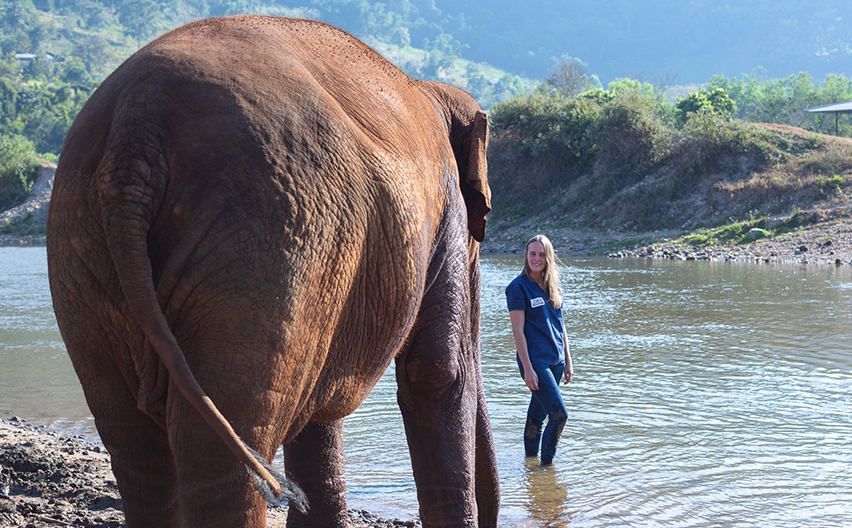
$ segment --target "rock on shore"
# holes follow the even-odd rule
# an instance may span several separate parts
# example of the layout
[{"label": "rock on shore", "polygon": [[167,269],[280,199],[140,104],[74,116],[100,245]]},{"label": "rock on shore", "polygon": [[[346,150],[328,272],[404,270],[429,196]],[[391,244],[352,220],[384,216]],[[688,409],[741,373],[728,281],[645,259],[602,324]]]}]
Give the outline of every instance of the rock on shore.
[{"label": "rock on shore", "polygon": [[632,248],[616,252],[609,256],[622,257],[646,257],[679,260],[701,260],[768,263],[788,263],[845,266],[852,265],[852,222],[847,217],[841,220],[822,222],[797,231],[770,238],[757,238],[752,242],[736,245],[722,245],[704,248],[675,246],[664,242],[648,246]]},{"label": "rock on shore", "polygon": [[[69,436],[42,426],[36,427],[17,417],[0,421],[0,527],[53,528],[60,526],[73,526],[79,528],[117,528],[125,524],[120,496],[109,463],[109,456],[103,447],[80,436]],[[382,519],[362,510],[350,510],[350,527],[355,528],[391,528],[420,526],[419,522],[412,520]],[[266,525],[271,528],[284,528],[286,524],[286,509],[269,508]]]}]

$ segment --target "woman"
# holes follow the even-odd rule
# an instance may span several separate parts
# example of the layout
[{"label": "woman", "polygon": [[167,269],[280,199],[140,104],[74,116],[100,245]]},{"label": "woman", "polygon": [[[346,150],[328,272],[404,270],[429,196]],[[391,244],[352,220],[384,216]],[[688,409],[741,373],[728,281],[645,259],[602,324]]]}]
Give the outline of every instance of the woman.
[{"label": "woman", "polygon": [[[567,419],[567,410],[558,386],[564,374],[565,383],[570,383],[574,376],[571,357],[561,308],[562,300],[554,251],[550,241],[545,235],[536,235],[526,243],[523,272],[509,284],[506,290],[507,301],[521,376],[532,393],[527,415],[524,437],[525,452],[527,457],[536,457],[541,446],[541,466],[552,465],[557,443]],[[542,436],[542,426],[546,416],[548,421]]]}]

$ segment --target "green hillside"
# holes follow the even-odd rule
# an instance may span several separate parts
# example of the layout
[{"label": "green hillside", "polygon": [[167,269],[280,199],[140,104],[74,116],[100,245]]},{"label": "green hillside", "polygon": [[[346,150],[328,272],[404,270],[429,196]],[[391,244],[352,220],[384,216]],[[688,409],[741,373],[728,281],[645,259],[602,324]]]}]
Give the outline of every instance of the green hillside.
[{"label": "green hillside", "polygon": [[587,248],[605,251],[601,239],[628,244],[655,240],[661,232],[667,237],[704,233],[689,239],[693,244],[741,243],[750,229],[763,229],[767,237],[834,218],[852,222],[852,139],[820,134],[787,125],[747,123],[730,118],[734,109],[724,104],[723,91],[716,91],[717,107],[708,104],[698,109],[689,105],[691,98],[676,106],[635,88],[616,91],[594,91],[572,98],[541,94],[519,98],[496,106],[490,115],[493,123],[489,165],[494,210],[490,217],[489,236],[492,244],[517,248],[531,232],[585,232]]},{"label": "green hillside", "polygon": [[[32,185],[38,158],[55,160],[71,123],[93,90],[122,61],[155,36],[195,19],[248,12],[316,18],[338,26],[361,38],[412,76],[451,83],[472,93],[491,114],[494,137],[489,156],[495,195],[492,224],[499,230],[518,223],[554,222],[600,230],[701,229],[824,208],[846,211],[850,175],[848,143],[824,135],[852,136],[850,118],[802,112],[805,108],[852,99],[852,79],[846,75],[852,58],[852,4],[846,0],[826,0],[815,6],[790,0],[733,4],[699,0],[684,3],[672,0],[591,2],[543,0],[533,2],[449,0],[109,0],[0,0],[0,210],[20,202]],[[554,191],[532,196],[525,192],[530,182]],[[747,123],[776,123],[782,129]]]},{"label": "green hillside", "polygon": [[31,142],[38,153],[58,155],[65,134],[89,95],[106,76],[142,45],[156,36],[195,19],[245,12],[311,17],[332,22],[349,29],[370,44],[412,76],[446,82],[468,90],[486,107],[532,89],[535,82],[482,63],[462,59],[463,46],[449,35],[440,33],[417,43],[411,41],[401,16],[386,9],[384,4],[341,0],[313,2],[309,5],[251,2],[216,2],[204,0],[112,0],[108,5],[96,1],[44,0],[1,0],[0,5],[0,127],[5,135],[21,136]]}]

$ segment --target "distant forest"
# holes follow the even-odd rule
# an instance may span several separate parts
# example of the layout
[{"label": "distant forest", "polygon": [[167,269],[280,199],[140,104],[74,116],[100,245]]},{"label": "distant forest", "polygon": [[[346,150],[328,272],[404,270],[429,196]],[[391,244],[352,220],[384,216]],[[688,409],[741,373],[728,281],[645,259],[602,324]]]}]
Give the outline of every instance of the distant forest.
[{"label": "distant forest", "polygon": [[[852,3],[848,0],[821,0],[818,7],[792,0],[752,0],[741,5],[703,0],[656,0],[636,1],[517,0],[271,0],[0,0],[0,128],[3,136],[16,136],[10,144],[21,150],[57,155],[67,130],[91,92],[122,61],[155,36],[195,19],[239,13],[259,13],[316,18],[343,28],[368,43],[411,76],[448,82],[471,92],[485,109],[541,90],[560,91],[571,97],[585,90],[623,88],[628,78],[672,101],[699,88],[724,88],[737,105],[736,118],[788,123],[818,131],[829,131],[826,117],[803,117],[800,109],[841,100],[850,93],[850,81],[844,71],[852,62]],[[840,134],[849,135],[849,122],[843,122]]]},{"label": "distant forest", "polygon": [[531,0],[527,2],[512,0],[426,0],[446,14],[445,31],[471,47],[464,52],[470,59],[486,61],[516,74],[539,78],[546,74],[554,58],[567,54],[583,61],[605,83],[621,76],[648,80],[662,75],[679,84],[703,83],[713,75],[738,76],[752,73],[756,67],[763,67],[770,77],[785,77],[804,71],[819,79],[830,73],[852,74],[852,5],[849,0],[820,0],[816,2],[802,2],[798,0],[753,0],[732,2],[713,0],[607,0]]},{"label": "distant forest", "polygon": [[[815,132],[852,137],[850,117],[805,113],[802,109],[852,99],[852,1],[751,0],[737,3],[712,0],[583,0],[267,0],[0,0],[0,211],[22,200],[31,188],[36,167],[43,159],[56,160],[69,127],[94,89],[125,59],[153,38],[183,24],[206,17],[250,13],[306,17],[329,22],[362,39],[411,76],[450,83],[470,92],[490,114],[496,145],[501,136],[515,138],[511,147],[499,152],[522,162],[550,160],[571,178],[618,153],[625,183],[693,144],[697,153],[747,151],[782,156],[787,152],[745,126],[748,122],[790,124]],[[846,168],[831,165],[819,176],[831,185],[846,185]],[[626,155],[623,145],[638,145],[638,159]]]},{"label": "distant forest", "polygon": [[747,2],[719,2],[715,0],[607,0],[531,0],[527,2],[507,0],[271,0],[0,0],[3,35],[0,39],[3,52],[36,52],[23,46],[10,26],[33,26],[25,14],[33,8],[52,16],[45,21],[64,30],[129,37],[138,45],[169,29],[198,18],[248,12],[310,17],[330,22],[370,42],[402,48],[409,47],[433,53],[431,69],[424,67],[424,74],[433,73],[448,56],[465,58],[475,63],[483,62],[522,78],[541,79],[549,72],[555,62],[568,55],[581,61],[605,84],[617,78],[630,77],[651,82],[663,78],[671,84],[702,83],[714,75],[740,76],[761,66],[769,77],[783,77],[805,71],[818,80],[831,73],[849,75],[852,56],[852,3],[848,0],[820,0],[817,4],[795,0],[751,0]]}]

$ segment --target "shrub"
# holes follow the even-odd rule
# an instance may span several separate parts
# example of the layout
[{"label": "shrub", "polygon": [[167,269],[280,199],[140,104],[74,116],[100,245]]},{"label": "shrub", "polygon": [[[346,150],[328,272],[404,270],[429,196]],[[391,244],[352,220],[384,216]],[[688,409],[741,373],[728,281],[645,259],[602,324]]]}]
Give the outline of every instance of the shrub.
[{"label": "shrub", "polygon": [[0,137],[0,210],[5,210],[22,202],[30,191],[35,180],[36,170],[38,164],[34,143],[24,137],[16,135],[5,135]]},{"label": "shrub", "polygon": [[[685,244],[697,247],[701,247],[724,244],[741,244],[757,238],[763,238],[772,234],[771,232],[763,229],[767,221],[767,217],[755,218],[751,219],[732,223],[714,228],[710,229],[701,229],[694,233],[683,237],[674,242],[677,244]],[[752,230],[758,230],[751,234]]]},{"label": "shrub", "polygon": [[828,174],[840,174],[852,172],[852,148],[844,144],[831,144],[819,150],[814,150],[804,157],[802,164],[802,170],[804,173],[817,175]]},{"label": "shrub", "polygon": [[664,126],[655,114],[656,104],[654,98],[637,91],[617,93],[611,100],[602,106],[600,114],[589,134],[597,149],[595,164],[598,173],[607,176],[610,181],[620,186],[642,177],[654,160],[654,148],[659,135],[663,132]]},{"label": "shrub", "polygon": [[525,160],[526,166],[547,167],[550,172],[548,181],[571,181],[584,174],[594,173],[600,179],[595,192],[607,192],[618,189],[641,178],[655,161],[658,143],[662,145],[666,127],[657,115],[663,107],[656,94],[637,89],[605,90],[595,89],[581,94],[574,99],[541,92],[495,105],[490,114],[494,133],[510,139],[511,158]]},{"label": "shrub", "polygon": [[700,173],[719,168],[721,164],[737,155],[750,154],[754,163],[758,165],[781,161],[785,155],[775,146],[770,143],[771,134],[756,126],[736,121],[731,121],[715,113],[699,112],[691,115],[682,128],[682,136],[676,140],[670,155],[679,158],[685,172]]},{"label": "shrub", "polygon": [[596,149],[590,137],[590,132],[601,111],[600,107],[595,101],[583,98],[571,99],[556,95],[538,93],[528,96],[522,96],[494,106],[490,114],[494,133],[506,133],[516,138],[513,155],[534,158],[547,156],[560,159],[568,172],[574,174],[582,173],[588,166]]},{"label": "shrub", "polygon": [[703,91],[694,92],[679,100],[676,105],[676,120],[679,125],[684,125],[688,120],[691,115],[702,113],[709,114],[715,114],[728,121],[736,111],[736,105],[724,88],[715,88],[708,91]]},{"label": "shrub", "polygon": [[615,92],[600,88],[596,88],[582,93],[577,96],[577,98],[590,100],[600,105],[610,102],[615,98]]}]

